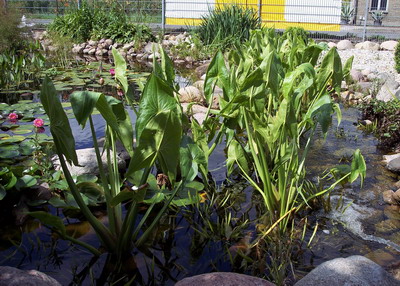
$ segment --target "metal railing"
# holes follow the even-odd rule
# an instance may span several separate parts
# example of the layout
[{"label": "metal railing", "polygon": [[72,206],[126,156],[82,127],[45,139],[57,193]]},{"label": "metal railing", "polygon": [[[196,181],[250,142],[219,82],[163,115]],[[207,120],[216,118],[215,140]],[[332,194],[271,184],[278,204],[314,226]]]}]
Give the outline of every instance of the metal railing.
[{"label": "metal railing", "polygon": [[[300,26],[312,32],[313,37],[324,39],[337,39],[348,38],[356,40],[366,39],[372,39],[376,41],[382,41],[386,39],[400,39],[400,5],[399,1],[381,1],[381,7],[376,6],[377,1],[363,0],[354,1],[328,0],[124,0],[106,0],[100,1],[88,0],[86,4],[96,7],[106,7],[116,3],[121,6],[127,15],[135,22],[152,23],[161,28],[194,25],[198,24],[201,17],[217,7],[236,4],[253,9],[262,20],[263,25],[283,29],[292,26]],[[8,8],[17,9],[29,19],[48,19],[48,23],[58,15],[62,15],[73,9],[79,8],[84,0],[5,0]],[[347,21],[343,21],[342,9],[343,5],[350,5],[352,9],[352,15]],[[354,6],[355,1],[358,5]]]}]

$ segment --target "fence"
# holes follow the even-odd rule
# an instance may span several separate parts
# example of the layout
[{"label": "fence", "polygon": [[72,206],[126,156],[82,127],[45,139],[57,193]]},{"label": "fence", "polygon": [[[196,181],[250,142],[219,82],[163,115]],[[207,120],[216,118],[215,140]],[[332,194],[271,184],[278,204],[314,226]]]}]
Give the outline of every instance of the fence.
[{"label": "fence", "polygon": [[[108,0],[104,1],[88,0],[88,5],[106,7],[114,3],[120,4],[133,21],[157,24],[163,28],[182,26],[195,25],[199,23],[202,17],[215,8],[235,4],[254,9],[261,19],[264,26],[274,27],[278,29],[283,29],[293,26],[299,26],[311,31],[313,36],[317,38],[329,38],[372,39],[380,41],[387,39],[400,39],[400,1],[390,0],[290,0],[124,0]],[[78,8],[83,0],[4,0],[8,8],[17,8],[30,19],[51,19],[65,13],[69,10]]]}]

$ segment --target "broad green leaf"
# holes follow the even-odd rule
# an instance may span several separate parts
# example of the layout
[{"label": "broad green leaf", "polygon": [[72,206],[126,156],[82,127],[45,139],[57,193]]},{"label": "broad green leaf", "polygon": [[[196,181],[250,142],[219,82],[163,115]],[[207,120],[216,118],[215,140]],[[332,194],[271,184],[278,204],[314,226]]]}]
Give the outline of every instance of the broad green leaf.
[{"label": "broad green leaf", "polygon": [[126,75],[127,66],[125,60],[118,52],[114,47],[112,50],[115,66],[115,77],[120,83],[122,87],[125,94],[128,92],[128,87],[129,87]]},{"label": "broad green leaf", "polygon": [[127,172],[128,176],[133,173],[144,168],[151,167],[157,158],[163,173],[168,175],[172,183],[175,179],[177,166],[179,159],[179,148],[182,135],[182,126],[179,118],[173,111],[161,111],[156,116],[152,117],[142,132],[139,140],[138,145],[130,162],[129,167]]},{"label": "broad green leaf", "polygon": [[171,111],[177,111],[177,103],[174,97],[173,93],[173,89],[164,81],[155,75],[153,73],[149,78],[144,89],[141,100],[139,106],[139,115],[136,122],[136,135],[137,141],[141,136],[141,134],[146,126],[150,120],[158,114],[162,112]]},{"label": "broad green leaf", "polygon": [[96,105],[101,93],[94,92],[88,91],[80,91],[74,92],[70,95],[70,100],[74,115],[79,124],[84,128],[87,120],[92,113],[94,108]]},{"label": "broad green leaf", "polygon": [[29,215],[41,221],[41,223],[52,227],[56,229],[62,236],[66,236],[66,231],[65,226],[63,222],[60,217],[51,214],[43,211],[37,211],[35,212],[28,212]]},{"label": "broad green leaf", "polygon": [[354,182],[360,175],[361,181],[361,185],[362,185],[366,176],[366,164],[364,158],[361,153],[362,152],[358,149],[354,152],[353,157],[353,159],[351,165],[351,166],[350,182]]},{"label": "broad green leaf", "polygon": [[210,102],[215,84],[223,89],[227,89],[229,84],[229,73],[226,67],[223,54],[221,51],[218,51],[212,60],[207,70],[206,74],[206,78],[204,88],[205,95],[207,102]]},{"label": "broad green leaf", "polygon": [[47,115],[49,116],[50,122],[50,130],[54,140],[59,152],[63,154],[68,161],[72,161],[76,165],[78,165],[78,161],[75,149],[75,143],[69,123],[68,119],[61,104],[56,91],[50,79],[47,76],[43,81],[41,91],[40,98]]},{"label": "broad green leaf", "polygon": [[245,152],[242,146],[236,140],[232,140],[229,145],[228,148],[227,159],[226,163],[227,167],[227,174],[228,176],[233,172],[235,164],[236,164],[242,168],[247,175],[249,173],[249,169],[247,160]]},{"label": "broad green leaf", "polygon": [[190,182],[197,176],[200,164],[205,168],[207,168],[207,164],[205,156],[203,152],[198,145],[194,144],[190,137],[184,136],[181,143],[180,152],[180,163],[181,175],[186,181]]},{"label": "broad green leaf", "polygon": [[17,190],[19,190],[23,188],[28,188],[33,186],[37,184],[37,179],[30,175],[25,175],[22,177],[18,178],[17,182],[15,186]]},{"label": "broad green leaf", "polygon": [[332,86],[336,91],[336,92],[340,93],[342,78],[343,80],[343,73],[341,60],[336,48],[334,47],[327,53],[323,59],[321,64],[318,70],[317,77],[316,76],[317,91],[321,91],[325,90],[329,82]]},{"label": "broad green leaf", "polygon": [[352,82],[352,78],[350,74],[350,72],[352,68],[353,64],[354,56],[351,56],[346,62],[343,68],[343,76],[345,79],[347,84],[350,84]]}]

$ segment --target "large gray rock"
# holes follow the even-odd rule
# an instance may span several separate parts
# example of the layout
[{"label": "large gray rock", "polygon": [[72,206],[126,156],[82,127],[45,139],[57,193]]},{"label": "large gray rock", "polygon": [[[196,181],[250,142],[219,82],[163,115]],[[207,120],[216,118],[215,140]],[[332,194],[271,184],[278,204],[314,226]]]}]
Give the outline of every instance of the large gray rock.
[{"label": "large gray rock", "polygon": [[191,277],[185,278],[182,280],[177,282],[174,286],[195,286],[193,285],[200,286],[274,286],[275,284],[263,279],[255,277],[242,274],[233,273],[227,272],[216,272],[214,273],[210,273],[198,275]]},{"label": "large gray rock", "polygon": [[377,43],[375,43],[370,41],[366,41],[356,44],[355,47],[357,49],[363,49],[367,50],[378,51],[380,49],[380,45]]},{"label": "large gray rock", "polygon": [[391,171],[394,172],[400,172],[400,153],[392,155],[387,155],[383,156],[386,163],[386,168]]},{"label": "large gray rock", "polygon": [[393,51],[395,50],[398,43],[397,41],[391,40],[390,41],[386,41],[381,43],[380,47],[382,50],[386,50]]},{"label": "large gray rock", "polygon": [[346,40],[342,40],[338,42],[337,47],[338,50],[346,50],[353,49],[354,47],[352,43],[350,42],[352,41]]},{"label": "large gray rock", "polygon": [[[99,174],[99,170],[96,157],[95,148],[87,148],[83,149],[76,150],[77,155],[79,163],[79,166],[71,165],[67,163],[68,168],[71,174],[77,176],[85,174],[92,174],[97,175]],[[125,160],[118,155],[117,157],[118,165],[118,169],[122,169],[126,168],[126,164]],[[53,161],[53,163],[56,169],[61,169],[61,166],[58,157],[56,156]],[[107,156],[105,151],[102,156],[103,166],[107,172]],[[100,147],[100,154],[102,150]]]},{"label": "large gray rock", "polygon": [[377,75],[376,80],[380,80],[379,81],[382,85],[378,93],[376,98],[379,100],[387,102],[388,101],[393,100],[396,95],[397,92],[399,87],[399,83],[395,80],[393,76],[387,73],[381,73]]},{"label": "large gray rock", "polygon": [[356,255],[345,258],[337,258],[326,262],[320,265],[295,284],[295,286],[319,286],[323,285],[336,286],[396,286],[400,285],[400,282],[396,280],[380,266],[366,257]]},{"label": "large gray rock", "polygon": [[61,284],[54,279],[43,273],[36,270],[21,270],[13,267],[5,266],[0,266],[0,286],[22,286],[20,285],[29,286],[61,286]]}]

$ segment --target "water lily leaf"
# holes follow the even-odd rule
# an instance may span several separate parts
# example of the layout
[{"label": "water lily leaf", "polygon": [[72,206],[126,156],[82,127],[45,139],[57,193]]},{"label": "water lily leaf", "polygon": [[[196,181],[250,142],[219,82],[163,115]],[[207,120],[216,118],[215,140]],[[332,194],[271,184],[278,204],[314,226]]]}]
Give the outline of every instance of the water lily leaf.
[{"label": "water lily leaf", "polygon": [[0,133],[0,138],[6,138],[10,137],[10,134],[4,133]]},{"label": "water lily leaf", "polygon": [[11,131],[15,134],[27,134],[32,132],[32,130],[24,129],[18,129]]},{"label": "water lily leaf", "polygon": [[91,182],[83,182],[76,185],[81,193],[82,194],[87,197],[88,201],[87,204],[91,206],[96,206],[100,203],[103,203],[105,199],[104,194],[104,192],[101,186],[95,183]]},{"label": "water lily leaf", "polygon": [[0,200],[1,200],[5,197],[7,193],[6,190],[3,185],[0,184]]},{"label": "water lily leaf", "polygon": [[17,182],[15,186],[17,190],[19,190],[23,188],[28,188],[33,186],[37,184],[37,179],[30,175],[25,175],[22,177],[18,178]]},{"label": "water lily leaf", "polygon": [[18,135],[15,136],[2,138],[0,140],[0,145],[16,143],[18,143],[26,139],[26,137]]},{"label": "water lily leaf", "polygon": [[35,212],[29,212],[28,214],[33,217],[40,220],[42,224],[48,225],[54,228],[64,236],[65,236],[66,232],[65,226],[63,222],[60,217],[51,214],[43,211],[39,211]]},{"label": "water lily leaf", "polygon": [[10,159],[16,157],[20,155],[20,152],[17,150],[0,150],[2,151],[0,155],[0,158],[3,159]]},{"label": "water lily leaf", "polygon": [[77,182],[90,182],[94,183],[97,182],[98,178],[98,177],[92,174],[82,174],[84,175],[79,175],[77,178]]}]

